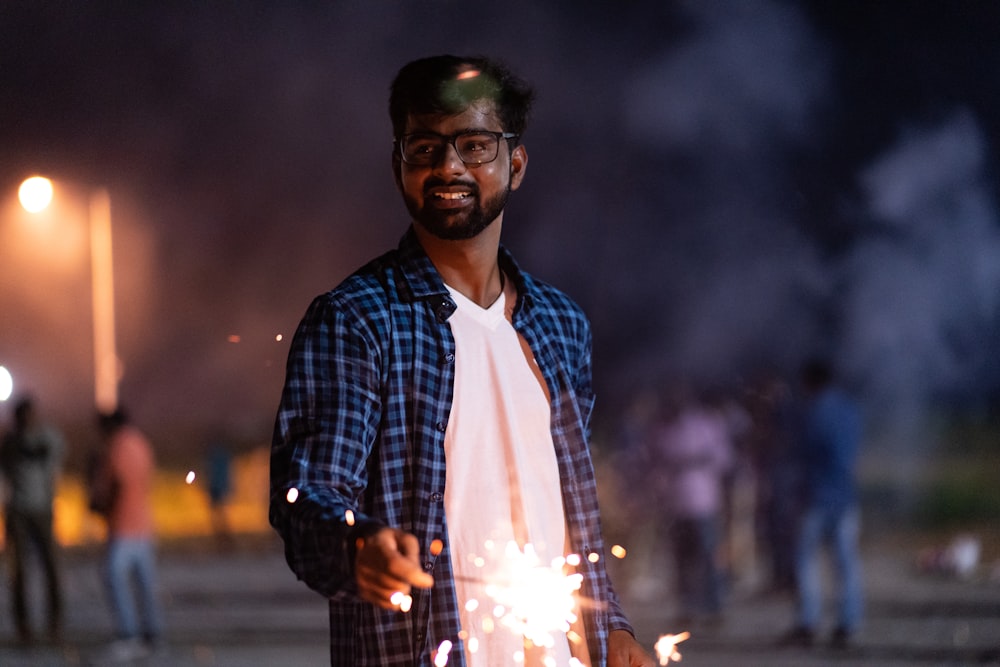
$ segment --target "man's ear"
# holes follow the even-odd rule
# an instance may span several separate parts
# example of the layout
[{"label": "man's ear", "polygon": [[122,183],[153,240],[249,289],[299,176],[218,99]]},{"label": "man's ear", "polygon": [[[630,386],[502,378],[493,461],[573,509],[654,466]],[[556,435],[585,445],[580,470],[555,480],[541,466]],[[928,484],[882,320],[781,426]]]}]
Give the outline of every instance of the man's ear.
[{"label": "man's ear", "polygon": [[515,191],[519,187],[524,177],[528,160],[528,155],[526,149],[523,144],[519,144],[511,153],[510,162],[511,177],[510,178],[510,189]]}]

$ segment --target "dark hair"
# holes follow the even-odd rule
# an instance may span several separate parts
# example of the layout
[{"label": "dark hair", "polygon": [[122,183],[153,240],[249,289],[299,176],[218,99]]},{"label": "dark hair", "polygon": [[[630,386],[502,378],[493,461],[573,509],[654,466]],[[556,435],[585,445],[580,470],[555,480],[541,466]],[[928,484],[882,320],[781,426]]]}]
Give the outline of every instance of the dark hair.
[{"label": "dark hair", "polygon": [[111,412],[102,412],[98,414],[98,425],[101,431],[106,434],[110,434],[122,426],[128,423],[129,419],[127,414],[122,408],[118,408]]},{"label": "dark hair", "polygon": [[15,422],[19,427],[23,427],[27,425],[30,417],[34,410],[34,399],[28,395],[19,399],[14,406],[14,412]]},{"label": "dark hair", "polygon": [[493,102],[503,130],[520,136],[524,132],[535,95],[531,86],[515,75],[501,62],[484,57],[460,57],[452,55],[441,55],[412,61],[400,69],[390,88],[389,111],[395,141],[402,136],[409,115],[439,114],[452,115],[460,113],[479,100],[489,100]]},{"label": "dark hair", "polygon": [[812,358],[805,362],[801,370],[801,376],[803,384],[808,390],[817,390],[822,389],[831,384],[834,378],[834,374],[832,366],[827,360],[820,358]]}]

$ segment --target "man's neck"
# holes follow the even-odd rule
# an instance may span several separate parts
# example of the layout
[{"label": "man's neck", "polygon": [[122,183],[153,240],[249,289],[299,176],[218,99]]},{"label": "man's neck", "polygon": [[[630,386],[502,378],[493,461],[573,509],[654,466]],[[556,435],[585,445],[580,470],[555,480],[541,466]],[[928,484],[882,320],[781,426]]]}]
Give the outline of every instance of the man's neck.
[{"label": "man's neck", "polygon": [[501,221],[497,220],[473,239],[457,241],[442,240],[430,234],[418,224],[413,225],[416,235],[425,252],[440,274],[445,283],[482,307],[487,308],[497,299],[502,289],[502,283],[497,259],[499,246]]}]

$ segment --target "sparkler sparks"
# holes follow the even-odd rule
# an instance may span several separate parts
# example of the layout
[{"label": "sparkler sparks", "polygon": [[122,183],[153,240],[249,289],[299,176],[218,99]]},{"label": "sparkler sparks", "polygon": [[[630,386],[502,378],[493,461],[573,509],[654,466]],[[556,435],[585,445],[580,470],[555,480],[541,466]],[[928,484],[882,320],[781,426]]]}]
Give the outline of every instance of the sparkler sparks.
[{"label": "sparkler sparks", "polygon": [[452,642],[444,639],[438,647],[433,656],[433,661],[434,667],[443,667],[447,665],[449,654],[453,646]]},{"label": "sparkler sparks", "polygon": [[579,554],[558,555],[550,561],[543,551],[537,552],[530,542],[521,547],[516,540],[501,542],[486,540],[482,554],[469,553],[463,559],[454,577],[464,599],[462,629],[458,636],[464,642],[467,653],[489,652],[492,665],[501,654],[508,656],[503,664],[530,664],[545,667],[582,667],[582,663],[572,656],[585,641],[577,630],[582,629],[579,610],[582,605],[596,607],[601,605],[580,595],[584,577],[574,569],[587,563]]},{"label": "sparkler sparks", "polygon": [[669,634],[660,636],[654,647],[660,666],[667,666],[671,660],[678,662],[683,658],[676,648],[676,645],[690,637],[690,633],[686,631],[676,635]]},{"label": "sparkler sparks", "polygon": [[575,594],[581,588],[583,576],[577,573],[566,574],[567,558],[555,558],[549,567],[543,565],[530,544],[525,545],[523,552],[515,542],[509,542],[506,547],[503,576],[496,580],[487,582],[486,592],[495,603],[494,614],[502,625],[539,647],[550,648],[554,645],[553,633],[567,633],[572,623],[577,620],[576,612],[577,602]]},{"label": "sparkler sparks", "polygon": [[431,543],[429,551],[431,555],[436,557],[442,552],[443,548],[443,541],[440,539],[435,539]]},{"label": "sparkler sparks", "polygon": [[412,608],[412,596],[400,592],[395,592],[390,598],[390,602],[398,607],[401,612],[406,613]]}]

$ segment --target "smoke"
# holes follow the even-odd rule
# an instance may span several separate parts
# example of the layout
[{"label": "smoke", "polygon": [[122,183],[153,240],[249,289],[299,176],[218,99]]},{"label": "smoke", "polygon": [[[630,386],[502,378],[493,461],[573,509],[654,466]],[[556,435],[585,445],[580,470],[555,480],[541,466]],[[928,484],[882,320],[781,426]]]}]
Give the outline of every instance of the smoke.
[{"label": "smoke", "polygon": [[598,381],[606,398],[625,399],[640,388],[679,375],[698,381],[735,384],[758,364],[791,365],[812,346],[817,334],[817,314],[829,289],[830,276],[810,239],[801,233],[800,204],[786,157],[791,150],[816,140],[815,113],[829,100],[829,49],[795,8],[779,3],[755,3],[752,9],[724,3],[687,3],[681,23],[686,27],[640,62],[620,68],[616,78],[602,80],[606,96],[615,101],[611,122],[598,133],[579,134],[562,141],[585,143],[601,159],[582,162],[544,201],[532,203],[541,209],[528,244],[533,266],[544,266],[578,294],[594,320],[597,342]]},{"label": "smoke", "polygon": [[[824,125],[836,105],[835,51],[791,5],[757,2],[752,10],[715,3],[686,4],[686,30],[640,63],[600,82],[618,102],[619,131],[606,126],[607,143],[585,126],[565,141],[589,143],[599,155],[620,157],[578,167],[564,182],[546,173],[559,186],[531,206],[540,210],[527,242],[530,267],[541,267],[581,299],[595,323],[599,388],[614,407],[644,388],[678,377],[735,387],[764,366],[794,373],[802,360],[817,353],[831,356],[845,379],[864,399],[873,429],[893,443],[908,446],[929,442],[928,418],[947,401],[981,401],[998,379],[989,344],[996,339],[1000,268],[996,209],[988,179],[990,164],[986,138],[973,112],[961,109],[937,125],[912,128],[855,174],[860,196],[844,187],[836,211],[821,211],[798,190],[793,156],[806,150],[820,156],[809,178],[820,179],[836,165],[823,165],[821,146],[831,141]],[[831,246],[829,226],[835,226],[837,244]]]},{"label": "smoke", "polygon": [[[799,6],[786,2],[564,3],[515,2],[471,7],[444,2],[336,3],[313,9],[264,3],[240,14],[207,6],[180,12],[165,6],[114,16],[77,7],[71,15],[44,3],[10,12],[0,43],[6,86],[0,86],[0,171],[11,180],[55,162],[68,178],[109,185],[114,202],[123,393],[139,419],[265,424],[273,417],[291,332],[311,298],[395,243],[408,222],[389,173],[390,130],[385,110],[388,82],[406,60],[436,52],[485,53],[502,57],[537,86],[540,98],[525,140],[530,157],[526,183],[511,199],[503,236],[526,269],[566,290],[583,305],[594,322],[596,382],[605,419],[638,390],[672,376],[734,385],[763,364],[789,370],[813,351],[831,352],[874,404],[922,406],[937,395],[997,381],[985,351],[997,332],[995,211],[985,179],[990,157],[974,112],[960,112],[940,126],[912,129],[857,177],[865,196],[851,208],[824,210],[801,185],[809,179],[835,183],[823,153],[842,138],[827,122],[840,105],[836,50]],[[72,392],[62,403],[89,404],[89,378],[69,383],[45,368],[56,350],[83,360],[61,366],[86,376],[90,356],[82,334],[66,349],[66,300],[37,296],[48,283],[39,276],[28,290],[8,286],[6,271],[0,306],[28,327],[27,301],[52,311],[31,334],[5,335],[0,354],[27,356],[41,396]],[[832,253],[822,230],[833,224],[844,227],[842,244]]]},{"label": "smoke", "polygon": [[844,334],[841,355],[846,367],[859,379],[880,416],[890,427],[908,434],[909,444],[919,444],[927,410],[938,400],[952,396],[970,397],[997,378],[982,377],[981,372],[993,366],[990,341],[995,338],[1000,292],[1000,229],[987,171],[985,136],[974,115],[961,109],[937,125],[911,128],[859,175],[869,212],[867,229],[842,265]]},{"label": "smoke", "polygon": [[629,83],[623,113],[630,133],[636,139],[652,141],[665,150],[693,152],[711,159],[736,156],[761,162],[761,158],[791,141],[802,140],[812,132],[812,112],[826,97],[830,79],[827,49],[798,10],[788,5],[769,2],[748,5],[714,2],[688,2],[683,4],[693,27],[689,34],[651,60]]}]

